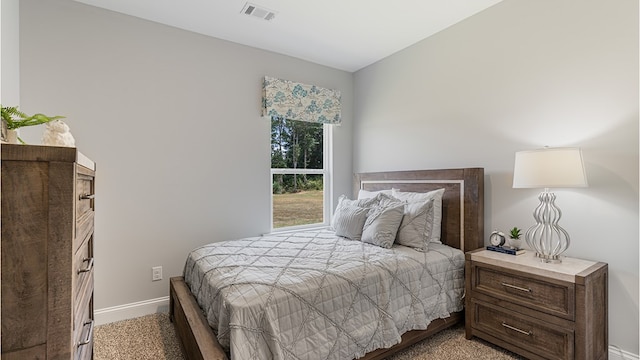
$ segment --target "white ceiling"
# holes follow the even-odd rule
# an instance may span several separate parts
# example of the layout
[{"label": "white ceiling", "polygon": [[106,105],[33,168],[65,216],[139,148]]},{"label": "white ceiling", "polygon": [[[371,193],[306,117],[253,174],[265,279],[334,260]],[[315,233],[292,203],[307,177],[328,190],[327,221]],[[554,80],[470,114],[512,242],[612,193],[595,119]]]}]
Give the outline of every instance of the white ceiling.
[{"label": "white ceiling", "polygon": [[407,47],[491,6],[503,0],[270,0],[250,0],[249,2],[277,13],[273,20],[267,21],[241,13],[247,0],[75,0],[80,2],[206,35],[302,59],[334,68],[353,72]]}]

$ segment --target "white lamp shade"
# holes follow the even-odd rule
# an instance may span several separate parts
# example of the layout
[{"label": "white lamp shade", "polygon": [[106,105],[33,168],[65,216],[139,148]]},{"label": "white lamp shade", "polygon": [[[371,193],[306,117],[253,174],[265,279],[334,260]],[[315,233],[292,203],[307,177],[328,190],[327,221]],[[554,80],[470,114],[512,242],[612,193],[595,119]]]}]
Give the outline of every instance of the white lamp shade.
[{"label": "white lamp shade", "polygon": [[537,150],[516,152],[514,168],[513,188],[553,188],[576,187],[588,187],[581,150],[578,148],[546,148]]}]

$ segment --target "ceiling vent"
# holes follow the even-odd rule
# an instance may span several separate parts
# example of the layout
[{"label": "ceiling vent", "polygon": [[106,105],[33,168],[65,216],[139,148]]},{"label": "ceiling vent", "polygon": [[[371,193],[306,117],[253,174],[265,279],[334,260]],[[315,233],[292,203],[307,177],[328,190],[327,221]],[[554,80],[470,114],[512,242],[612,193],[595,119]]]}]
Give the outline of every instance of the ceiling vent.
[{"label": "ceiling vent", "polygon": [[276,13],[263,7],[254,4],[246,3],[242,11],[243,14],[253,16],[265,20],[270,21],[275,17]]}]

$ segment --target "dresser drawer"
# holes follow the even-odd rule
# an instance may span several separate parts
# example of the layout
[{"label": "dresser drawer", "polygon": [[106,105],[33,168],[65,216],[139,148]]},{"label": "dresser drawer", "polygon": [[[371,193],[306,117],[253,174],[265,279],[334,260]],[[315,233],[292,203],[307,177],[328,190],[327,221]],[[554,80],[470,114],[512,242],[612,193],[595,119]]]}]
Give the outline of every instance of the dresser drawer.
[{"label": "dresser drawer", "polygon": [[73,303],[74,315],[73,313],[74,325],[74,332],[83,326],[82,323],[85,312],[89,311],[91,314],[93,305],[93,287],[94,283],[93,274],[91,274],[88,278],[81,291],[77,296],[78,301]]},{"label": "dresser drawer", "polygon": [[572,329],[549,324],[537,318],[521,314],[490,304],[471,300],[473,317],[471,326],[475,329],[529,352],[540,356],[546,359],[574,359],[574,333]]},{"label": "dresser drawer", "polygon": [[74,303],[74,319],[73,323],[74,345],[76,353],[75,359],[87,359],[86,354],[86,348],[93,348],[93,292],[93,272],[91,272],[87,278],[83,293],[79,294],[78,298],[80,299],[78,302]]},{"label": "dresser drawer", "polygon": [[473,266],[472,290],[500,299],[505,300],[569,320],[575,320],[575,287],[573,283],[552,282],[541,280],[515,272],[507,272],[487,266]]},{"label": "dresser drawer", "polygon": [[94,228],[94,212],[87,212],[83,218],[76,221],[75,228],[75,236],[73,240],[73,246],[74,252],[78,250],[81,245],[89,236],[93,234]]},{"label": "dresser drawer", "polygon": [[95,197],[94,177],[90,175],[83,173],[86,171],[79,171],[77,175],[76,182],[76,192],[77,196],[76,203],[76,217],[79,219],[83,217],[87,212],[94,211],[94,195]]},{"label": "dresser drawer", "polygon": [[93,337],[94,321],[91,317],[92,312],[90,307],[87,307],[80,320],[79,325],[74,332],[74,360],[87,360],[92,359]]},{"label": "dresser drawer", "polygon": [[95,193],[94,178],[90,171],[82,167],[78,167],[78,171],[76,177],[76,197],[75,201],[76,207],[76,217],[74,243],[74,251],[84,241],[89,233],[93,232],[94,214],[95,202],[94,197]]},{"label": "dresser drawer", "polygon": [[74,294],[74,305],[83,306],[82,302],[88,300],[82,298],[93,292],[93,266],[94,262],[93,251],[93,236],[90,236],[81,246],[75,254],[74,257],[74,269],[73,278],[74,284],[73,288]]}]

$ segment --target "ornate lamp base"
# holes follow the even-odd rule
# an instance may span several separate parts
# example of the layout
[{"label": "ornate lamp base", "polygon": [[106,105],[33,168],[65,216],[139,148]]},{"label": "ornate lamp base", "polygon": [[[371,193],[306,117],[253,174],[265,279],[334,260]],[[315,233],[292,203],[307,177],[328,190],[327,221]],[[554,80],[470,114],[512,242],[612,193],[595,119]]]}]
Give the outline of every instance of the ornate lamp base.
[{"label": "ornate lamp base", "polygon": [[528,229],[525,234],[525,239],[528,245],[536,251],[536,255],[542,262],[549,263],[561,263],[560,255],[569,247],[570,241],[569,235],[563,228],[558,225],[562,213],[555,203],[556,196],[546,188],[539,196],[540,203],[533,213],[536,224]]}]

